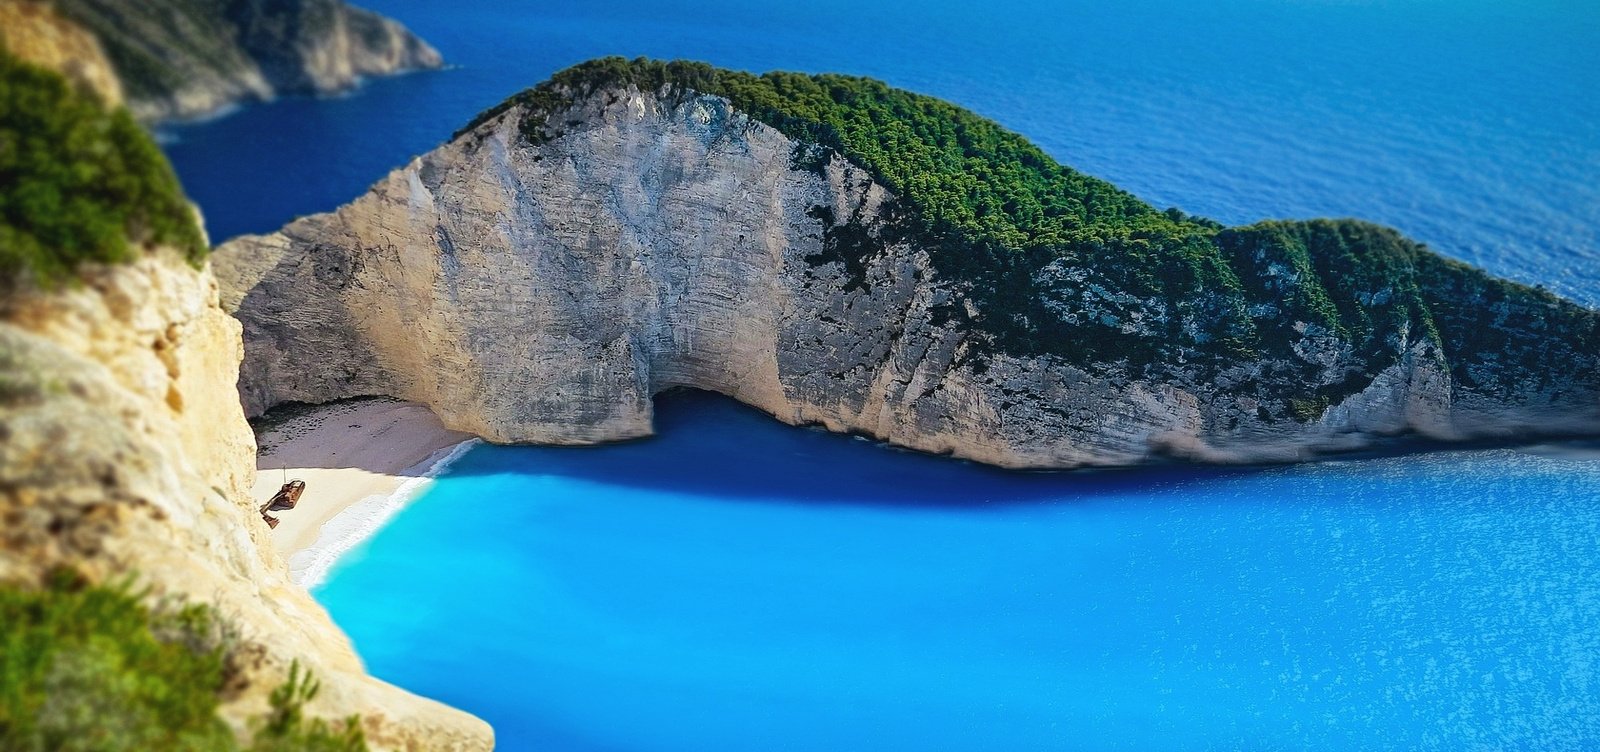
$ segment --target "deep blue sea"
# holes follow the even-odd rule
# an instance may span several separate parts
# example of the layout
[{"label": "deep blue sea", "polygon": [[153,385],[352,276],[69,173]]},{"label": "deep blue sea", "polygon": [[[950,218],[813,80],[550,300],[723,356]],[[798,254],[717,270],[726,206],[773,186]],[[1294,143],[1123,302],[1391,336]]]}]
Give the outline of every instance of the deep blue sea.
[{"label": "deep blue sea", "polygon": [[[662,399],[658,439],[594,449],[478,448],[338,567],[317,592],[377,675],[484,716],[506,750],[730,751],[757,750],[1292,749],[1588,750],[1600,748],[1600,456],[1595,446],[1457,451],[1253,470],[1168,469],[1057,475],[1005,473],[779,425],[719,398],[680,394]],[[443,140],[474,113],[568,65],[603,54],[698,58],[731,68],[853,72],[952,100],[1021,132],[1063,161],[1152,201],[1236,224],[1271,217],[1356,216],[1390,224],[1450,255],[1600,305],[1600,2],[1550,0],[1132,0],[1128,2],[851,2],[369,0],[437,45],[455,68],[374,81],[346,98],[280,100],[203,123],[165,128],[166,147],[218,240],[336,207],[392,168]]]},{"label": "deep blue sea", "polygon": [[1600,305],[1600,2],[1589,0],[1072,0],[750,2],[746,0],[370,0],[364,4],[399,18],[437,46],[455,69],[375,81],[354,96],[332,100],[289,99],[201,125],[168,129],[168,151],[191,194],[204,208],[214,240],[273,229],[295,216],[329,210],[353,198],[388,170],[442,142],[475,113],[571,64],[606,54],[693,58],[756,72],[775,69],[856,73],[954,101],[1028,136],[1064,163],[1118,184],[1160,207],[1175,206],[1233,224],[1285,217],[1354,216],[1391,224],[1438,249],[1506,275]]}]

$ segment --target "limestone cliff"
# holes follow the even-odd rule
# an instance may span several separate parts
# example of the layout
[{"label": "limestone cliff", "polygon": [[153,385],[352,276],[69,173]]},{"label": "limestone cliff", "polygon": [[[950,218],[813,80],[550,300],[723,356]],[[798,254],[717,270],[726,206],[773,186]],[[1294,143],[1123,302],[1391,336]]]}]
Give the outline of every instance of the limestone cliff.
[{"label": "limestone cliff", "polygon": [[[653,394],[678,386],[727,393],[786,422],[866,434],[898,445],[1011,467],[1127,465],[1173,457],[1204,461],[1285,461],[1407,432],[1440,439],[1591,432],[1600,426],[1595,314],[1440,259],[1379,227],[1332,223],[1194,231],[1209,253],[1228,259],[1225,307],[1206,290],[1184,297],[1142,292],[1109,278],[1108,263],[1086,264],[1063,252],[1031,269],[1009,299],[951,271],[949,249],[901,229],[912,206],[863,165],[770,125],[783,117],[756,117],[690,85],[615,82],[536,89],[487,114],[449,143],[391,173],[348,206],[223,246],[215,256],[226,307],[244,323],[246,350],[239,388],[252,415],[284,401],[312,402],[379,394],[427,403],[452,427],[501,442],[590,443],[649,435]],[[1343,318],[1315,319],[1294,306],[1311,271],[1303,249],[1329,242],[1385,248],[1381,261],[1403,271],[1368,276],[1323,294]],[[1061,344],[1017,346],[1007,333],[1047,317]],[[1167,348],[1167,341],[1221,342],[1233,349]],[[1128,347],[1077,348],[1091,338]],[[996,307],[1025,305],[1021,313],[1000,317]]]},{"label": "limestone cliff", "polygon": [[84,267],[78,287],[55,291],[8,287],[0,308],[0,582],[30,582],[55,565],[68,565],[101,582],[132,574],[158,592],[212,605],[237,628],[252,654],[245,688],[224,706],[224,716],[237,725],[265,713],[267,692],[281,683],[291,661],[298,660],[321,677],[325,689],[310,711],[335,718],[360,713],[374,749],[477,750],[491,747],[491,731],[479,720],[368,677],[346,638],[304,590],[292,584],[250,497],[256,445],[232,389],[242,354],[238,324],[219,308],[217,286],[209,270],[196,270],[176,254],[161,252],[127,265]]},{"label": "limestone cliff", "polygon": [[[441,66],[438,52],[393,20],[337,0],[59,0],[59,12],[94,35],[106,51],[126,93],[129,109],[145,121],[202,116],[234,103],[270,99],[280,94],[319,94],[347,90],[364,77]],[[31,4],[23,0],[3,0],[10,3]]]},{"label": "limestone cliff", "polygon": [[121,84],[99,41],[87,31],[63,18],[47,3],[10,0],[0,3],[0,43],[17,57],[61,74],[74,83],[96,93],[106,105],[115,107],[124,104]]},{"label": "limestone cliff", "polygon": [[[216,612],[240,640],[227,659],[238,664],[219,694],[196,678],[208,702],[223,702],[221,716],[238,730],[263,715],[295,660],[310,668],[322,682],[322,693],[307,710],[318,717],[359,715],[376,749],[488,749],[493,736],[482,721],[367,677],[349,642],[305,591],[292,583],[251,497],[256,446],[234,390],[243,353],[239,324],[220,309],[217,283],[205,263],[205,236],[161,153],[125,112],[107,108],[108,93],[91,94],[93,75],[72,86],[57,73],[84,74],[83,59],[63,49],[92,50],[92,41],[64,32],[0,51],[0,85],[20,107],[0,107],[0,144],[27,144],[25,153],[6,155],[0,210],[0,588],[33,590],[58,569],[75,570],[89,586],[131,580],[158,601],[170,596]],[[125,734],[172,719],[123,702],[129,695],[88,691],[116,681],[116,657],[70,654],[106,668],[48,687],[29,686],[26,667],[3,676],[7,712],[52,718],[58,732],[76,735],[85,728],[124,743],[141,743]],[[24,635],[29,626],[7,623],[4,636],[24,664],[44,656]],[[50,712],[24,710],[28,694],[64,702]],[[34,28],[57,29],[48,15],[24,15]],[[91,615],[73,620],[72,629],[91,630]],[[49,737],[29,737],[33,746],[56,747]],[[77,669],[51,662],[51,676]],[[144,685],[159,696],[163,684]]]}]

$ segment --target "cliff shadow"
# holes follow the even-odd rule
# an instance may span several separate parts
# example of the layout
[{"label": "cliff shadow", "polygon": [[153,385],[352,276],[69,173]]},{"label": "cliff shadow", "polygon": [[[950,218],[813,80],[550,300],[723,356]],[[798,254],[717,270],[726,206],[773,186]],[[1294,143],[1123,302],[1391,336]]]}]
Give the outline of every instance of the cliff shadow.
[{"label": "cliff shadow", "polygon": [[354,469],[391,477],[419,477],[427,474],[437,453],[473,437],[469,434],[450,430],[424,405],[383,397],[360,397],[321,404],[285,403],[250,421],[258,444],[257,471],[275,478],[282,467],[290,474],[297,470]]},{"label": "cliff shadow", "polygon": [[[1054,503],[1186,493],[1275,472],[1310,472],[1301,465],[1213,466],[1181,463],[1064,471],[1016,471],[898,448],[861,437],[784,424],[727,396],[680,388],[656,397],[655,436],[633,441],[582,447],[482,445],[450,467],[453,476],[533,473],[707,497],[808,503],[963,508],[1032,503]],[[437,451],[472,437],[445,429],[424,405],[373,396],[320,405],[285,405],[252,422],[262,446],[257,470],[276,479],[280,465],[295,469],[353,468],[390,476],[417,477],[427,474]],[[1314,463],[1333,464],[1431,452],[1458,452],[1527,444],[1505,440],[1446,444],[1417,438],[1386,439],[1375,449],[1319,458]],[[1568,440],[1524,448],[1532,453],[1567,458],[1600,458],[1600,441]]]},{"label": "cliff shadow", "polygon": [[722,395],[693,390],[675,390],[656,397],[655,436],[634,441],[590,447],[480,447],[451,467],[451,475],[534,473],[701,496],[815,503],[967,508],[1001,504],[1056,502],[1160,492],[1199,483],[1217,483],[1262,472],[1263,468],[1202,466],[1174,464],[1115,469],[1060,471],[1014,471],[889,446],[866,438],[786,425],[761,412]]}]

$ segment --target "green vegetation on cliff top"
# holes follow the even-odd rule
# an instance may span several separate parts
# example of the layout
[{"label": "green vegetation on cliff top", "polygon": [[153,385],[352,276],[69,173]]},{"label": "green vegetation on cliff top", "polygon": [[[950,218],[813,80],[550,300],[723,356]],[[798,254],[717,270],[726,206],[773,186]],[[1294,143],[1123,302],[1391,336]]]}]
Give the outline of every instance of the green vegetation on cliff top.
[{"label": "green vegetation on cliff top", "polygon": [[[679,95],[689,91],[725,97],[736,109],[810,147],[794,156],[796,166],[818,169],[832,152],[865,169],[900,198],[889,226],[867,233],[841,225],[828,232],[821,262],[840,261],[857,275],[886,241],[910,240],[927,249],[942,279],[962,286],[980,313],[973,325],[992,347],[1017,355],[1050,354],[1084,365],[1119,362],[1136,369],[1197,369],[1201,375],[1251,358],[1298,362],[1294,348],[1312,335],[1340,343],[1362,366],[1342,375],[1281,374],[1311,380],[1314,393],[1300,395],[1296,417],[1306,419],[1365,384],[1412,342],[1427,341],[1462,374],[1476,359],[1491,358],[1511,376],[1543,377],[1550,357],[1600,349],[1600,316],[1539,290],[1498,279],[1440,256],[1386,228],[1355,221],[1268,222],[1233,229],[1171,209],[1162,212],[1108,183],[1065,167],[1015,133],[955,105],[860,77],[775,72],[761,75],[718,69],[702,63],[612,57],[576,65],[482,113],[464,132],[518,105],[525,107],[520,130],[533,144],[561,134],[550,116],[594,92],[628,87]],[[1543,344],[1517,343],[1507,323],[1549,336]],[[945,315],[966,319],[965,307],[951,303]]]},{"label": "green vegetation on cliff top", "polygon": [[336,724],[304,717],[303,706],[317,694],[317,682],[295,665],[287,682],[270,693],[270,712],[252,724],[250,745],[242,747],[217,713],[221,700],[239,690],[238,640],[211,607],[170,603],[152,607],[126,587],[89,586],[72,573],[56,572],[43,589],[0,585],[0,749],[16,752],[104,752],[168,750],[175,752],[360,752],[367,747],[357,718]]},{"label": "green vegetation on cliff top", "polygon": [[46,284],[65,280],[84,262],[118,263],[137,259],[142,245],[171,245],[197,264],[204,256],[207,247],[197,219],[163,153],[124,109],[109,110],[91,93],[77,89],[59,74],[17,60],[0,48],[0,281],[26,275]]}]

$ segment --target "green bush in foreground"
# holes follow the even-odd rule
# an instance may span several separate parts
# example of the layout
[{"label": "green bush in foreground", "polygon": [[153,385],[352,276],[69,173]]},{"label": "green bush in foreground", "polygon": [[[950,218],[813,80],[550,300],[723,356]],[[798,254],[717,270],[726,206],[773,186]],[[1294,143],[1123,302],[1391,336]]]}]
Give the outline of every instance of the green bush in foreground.
[{"label": "green bush in foreground", "polygon": [[273,691],[270,697],[272,712],[260,722],[249,752],[361,752],[367,749],[358,716],[346,718],[337,728],[320,718],[305,718],[302,707],[318,694],[321,685],[308,672],[304,672],[295,664],[286,683]]},{"label": "green bush in foreground", "polygon": [[117,263],[136,259],[140,244],[168,245],[178,249],[197,264],[207,251],[202,232],[173,171],[160,150],[124,109],[109,110],[91,93],[78,89],[54,72],[22,62],[0,49],[0,280],[25,274],[46,285],[64,281],[83,262]]},{"label": "green bush in foreground", "polygon": [[[233,634],[209,606],[165,603],[151,608],[126,586],[87,586],[71,574],[59,574],[43,589],[0,586],[0,749],[16,752],[107,752],[145,750],[220,752],[242,749],[216,711],[235,670],[230,663],[236,646]],[[299,750],[353,752],[367,749],[359,725],[354,717],[336,728],[321,719],[305,719],[302,706],[316,695],[317,683],[295,665],[288,682],[271,694],[272,713],[257,722],[250,752]]]}]

